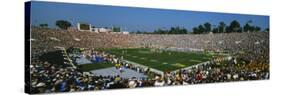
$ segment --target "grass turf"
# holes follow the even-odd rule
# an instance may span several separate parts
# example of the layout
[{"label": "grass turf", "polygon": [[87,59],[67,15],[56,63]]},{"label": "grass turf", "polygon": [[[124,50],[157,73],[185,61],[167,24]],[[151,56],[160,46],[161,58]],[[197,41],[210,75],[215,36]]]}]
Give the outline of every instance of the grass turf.
[{"label": "grass turf", "polygon": [[186,67],[200,63],[208,61],[212,58],[212,55],[203,53],[187,52],[166,51],[160,51],[159,53],[159,50],[154,51],[150,49],[144,48],[136,48],[134,49],[100,49],[103,51],[107,51],[105,52],[110,53],[119,57],[123,56],[124,59],[140,64],[156,69],[163,71],[171,71]]},{"label": "grass turf", "polygon": [[94,70],[101,69],[109,67],[113,67],[114,65],[114,64],[106,62],[101,62],[103,63],[98,63],[90,64],[92,63],[88,64],[82,64],[77,66],[83,71],[90,71]]}]

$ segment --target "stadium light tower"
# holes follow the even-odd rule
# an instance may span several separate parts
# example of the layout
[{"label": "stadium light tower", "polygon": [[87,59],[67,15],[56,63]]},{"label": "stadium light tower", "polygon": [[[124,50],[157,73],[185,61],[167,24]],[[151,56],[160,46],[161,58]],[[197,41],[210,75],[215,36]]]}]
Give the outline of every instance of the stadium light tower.
[{"label": "stadium light tower", "polygon": [[[249,26],[251,22],[252,23],[254,21],[251,20],[247,21],[246,25],[247,24],[249,24]],[[246,31],[249,32],[249,31],[250,30]]]},{"label": "stadium light tower", "polygon": [[209,32],[211,33],[213,29],[214,30],[215,29],[217,25],[212,25],[212,30]]},{"label": "stadium light tower", "polygon": [[127,31],[127,29],[125,25],[124,27],[124,31]]},{"label": "stadium light tower", "polygon": [[71,17],[70,22],[73,28],[74,25],[75,27],[74,22],[74,18],[72,18]]}]

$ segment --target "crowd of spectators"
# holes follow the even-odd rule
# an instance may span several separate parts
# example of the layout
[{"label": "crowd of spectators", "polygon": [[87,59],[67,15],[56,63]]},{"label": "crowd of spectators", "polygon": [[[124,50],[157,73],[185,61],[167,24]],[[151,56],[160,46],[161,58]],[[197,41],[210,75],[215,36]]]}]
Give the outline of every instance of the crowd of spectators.
[{"label": "crowd of spectators", "polygon": [[[81,32],[74,32],[76,31],[68,32],[54,29],[50,29],[32,28],[32,37],[34,44],[38,39],[41,46],[45,46],[46,49],[49,50],[53,47],[50,46],[62,46],[67,48],[72,47],[98,48],[134,48],[138,47],[161,48],[169,48],[174,47],[178,48],[210,50],[219,51],[226,51],[232,53],[233,55],[237,54],[241,54],[241,52],[246,52],[247,57],[253,57],[248,59],[259,58],[260,55],[268,59],[269,49],[269,33],[267,32],[228,33],[203,34],[186,34],[182,35],[172,34],[131,34],[127,35],[121,34],[99,33]],[[253,55],[251,56],[247,56],[247,54]]]},{"label": "crowd of spectators", "polygon": [[168,77],[164,77],[164,80],[167,81],[167,85],[188,84],[211,83],[222,82],[239,81],[258,80],[262,80],[269,79],[269,64],[265,63],[255,63],[251,62],[249,63],[245,62],[242,60],[233,59],[231,60],[227,60],[217,61],[213,60],[206,64],[201,65],[187,70],[180,70],[179,72],[175,73],[167,73],[166,76]]}]

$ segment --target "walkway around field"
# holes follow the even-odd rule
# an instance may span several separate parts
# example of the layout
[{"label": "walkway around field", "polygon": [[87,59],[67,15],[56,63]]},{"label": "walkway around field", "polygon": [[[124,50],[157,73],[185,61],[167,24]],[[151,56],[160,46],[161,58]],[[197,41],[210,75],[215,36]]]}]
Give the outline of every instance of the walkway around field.
[{"label": "walkway around field", "polygon": [[95,74],[95,75],[110,76],[116,76],[118,75],[123,78],[127,78],[129,79],[133,77],[136,77],[138,79],[143,79],[148,77],[142,73],[137,72],[133,70],[124,68],[123,70],[125,71],[121,73],[119,70],[114,67],[110,67],[108,68],[101,69],[90,71],[91,72]]}]

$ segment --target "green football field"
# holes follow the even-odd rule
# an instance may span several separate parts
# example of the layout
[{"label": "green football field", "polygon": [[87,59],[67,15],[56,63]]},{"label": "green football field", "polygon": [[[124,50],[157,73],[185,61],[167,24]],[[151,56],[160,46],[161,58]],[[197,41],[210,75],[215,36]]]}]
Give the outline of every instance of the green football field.
[{"label": "green football field", "polygon": [[132,49],[99,49],[108,53],[115,55],[119,57],[123,56],[124,59],[130,61],[147,66],[152,68],[157,69],[161,71],[171,71],[197,64],[208,61],[211,59],[213,55],[204,53],[186,52],[167,51],[150,49],[144,48],[136,48]]},{"label": "green football field", "polygon": [[103,63],[90,64],[92,63],[88,64],[84,64],[78,65],[78,69],[79,68],[83,71],[87,71],[88,72],[89,71],[101,69],[110,67],[114,67],[114,64],[105,62],[101,62]]}]

